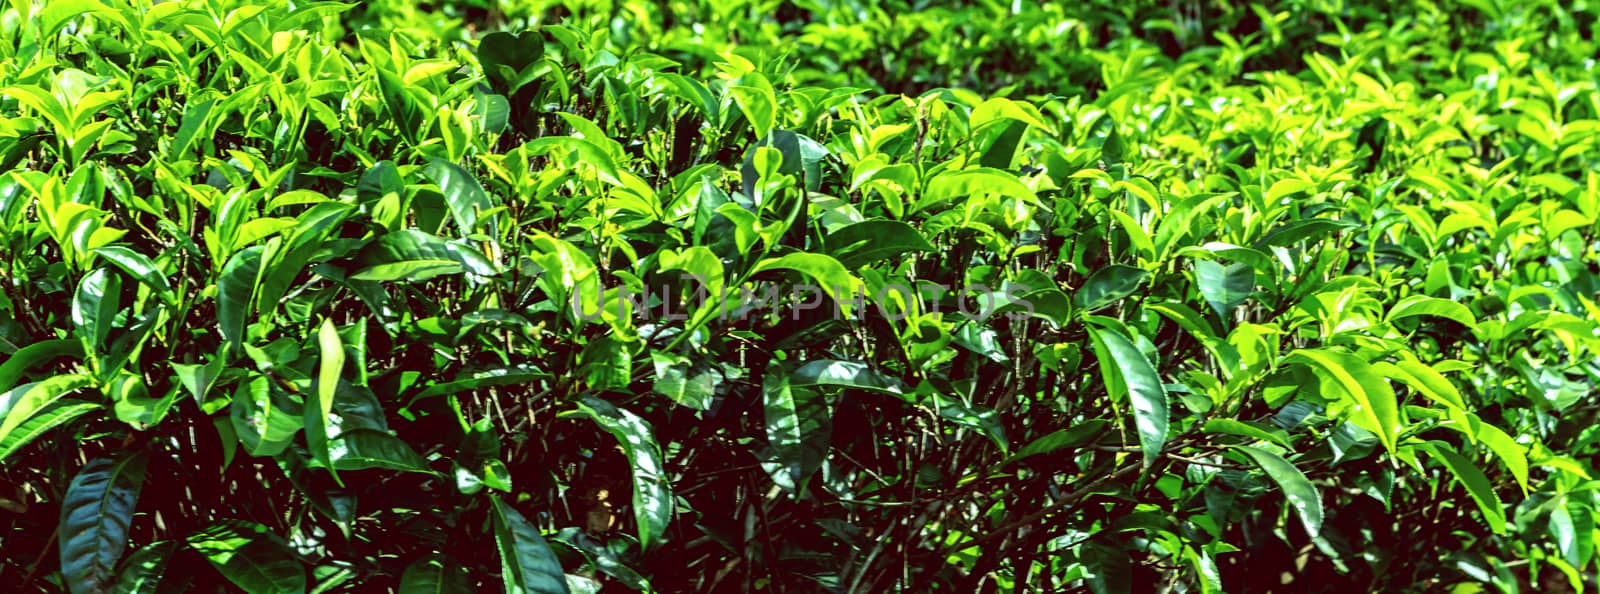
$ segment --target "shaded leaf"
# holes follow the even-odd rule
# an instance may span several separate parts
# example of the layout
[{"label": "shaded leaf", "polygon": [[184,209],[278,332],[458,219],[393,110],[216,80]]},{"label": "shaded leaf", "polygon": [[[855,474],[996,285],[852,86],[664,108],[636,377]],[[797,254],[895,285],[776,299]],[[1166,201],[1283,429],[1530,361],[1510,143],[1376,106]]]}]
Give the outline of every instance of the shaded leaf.
[{"label": "shaded leaf", "polygon": [[62,575],[73,594],[107,591],[111,587],[114,571],[128,542],[128,533],[145,475],[146,457],[137,453],[118,459],[96,458],[83,467],[73,479],[62,502],[58,541]]},{"label": "shaded leaf", "polygon": [[519,513],[497,497],[490,497],[493,513],[495,537],[501,556],[502,575],[507,594],[565,594],[569,592],[561,565],[540,532]]},{"label": "shaded leaf", "polygon": [[1248,446],[1235,446],[1236,449],[1245,453],[1278,485],[1299,516],[1307,533],[1314,537],[1320,535],[1324,516],[1320,494],[1300,470],[1277,454],[1264,449]]}]

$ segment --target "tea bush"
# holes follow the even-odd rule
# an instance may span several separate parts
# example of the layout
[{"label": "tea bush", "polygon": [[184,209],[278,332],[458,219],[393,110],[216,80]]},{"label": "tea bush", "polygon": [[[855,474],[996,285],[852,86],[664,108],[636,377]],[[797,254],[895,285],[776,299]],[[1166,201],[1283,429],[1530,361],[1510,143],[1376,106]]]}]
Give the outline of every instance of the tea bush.
[{"label": "tea bush", "polygon": [[922,0],[694,0],[378,2],[55,0],[8,2],[0,22],[0,583],[17,592],[757,592],[1582,591],[1595,588],[1600,400],[1600,110],[1592,2],[1225,2],[941,3]]}]

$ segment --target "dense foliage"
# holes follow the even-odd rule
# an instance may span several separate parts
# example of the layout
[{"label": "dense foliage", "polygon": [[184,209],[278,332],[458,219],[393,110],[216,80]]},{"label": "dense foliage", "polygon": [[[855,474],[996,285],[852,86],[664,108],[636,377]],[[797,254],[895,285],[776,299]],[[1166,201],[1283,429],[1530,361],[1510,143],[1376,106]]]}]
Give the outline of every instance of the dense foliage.
[{"label": "dense foliage", "polygon": [[375,2],[28,0],[6,3],[0,18],[0,581],[8,592],[550,592],[1582,591],[1595,586],[1600,437],[1600,114],[1593,4],[1547,0],[1385,3],[1297,0],[1283,3],[757,0]]}]

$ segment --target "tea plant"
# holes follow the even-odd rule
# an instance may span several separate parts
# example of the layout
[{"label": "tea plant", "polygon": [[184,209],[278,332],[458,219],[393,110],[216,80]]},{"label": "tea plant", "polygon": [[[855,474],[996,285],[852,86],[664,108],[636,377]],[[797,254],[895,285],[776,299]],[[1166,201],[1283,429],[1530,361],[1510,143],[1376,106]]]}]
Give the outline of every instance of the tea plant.
[{"label": "tea plant", "polygon": [[1595,587],[1600,357],[1600,112],[1592,4],[1544,1],[1219,3],[802,1],[390,2],[55,0],[6,4],[0,27],[0,580],[18,591],[99,592],[1094,591],[1581,591]]}]

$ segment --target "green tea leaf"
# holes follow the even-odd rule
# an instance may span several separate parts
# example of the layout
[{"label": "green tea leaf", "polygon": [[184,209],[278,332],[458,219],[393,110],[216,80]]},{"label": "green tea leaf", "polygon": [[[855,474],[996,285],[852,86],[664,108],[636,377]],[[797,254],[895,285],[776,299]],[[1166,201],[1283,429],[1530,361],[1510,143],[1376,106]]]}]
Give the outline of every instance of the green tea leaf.
[{"label": "green tea leaf", "polygon": [[207,559],[229,581],[248,594],[275,594],[306,591],[307,581],[305,569],[295,558],[285,542],[262,525],[246,521],[226,520],[188,537],[188,545]]},{"label": "green tea leaf", "polygon": [[117,459],[98,458],[91,461],[80,470],[68,487],[62,505],[58,542],[62,574],[73,594],[106,591],[111,587],[115,569],[127,544],[131,522],[145,476],[146,458],[138,453]]},{"label": "green tea leaf", "polygon": [[519,513],[497,497],[490,497],[493,514],[495,539],[501,555],[502,576],[507,594],[565,594],[569,592],[561,565],[540,532]]},{"label": "green tea leaf", "polygon": [[661,542],[673,515],[673,501],[660,450],[653,436],[653,431],[647,422],[633,413],[618,408],[605,400],[586,395],[578,404],[577,413],[594,421],[618,440],[632,464],[633,472],[633,510],[638,524],[640,547],[646,549]]},{"label": "green tea leaf", "polygon": [[397,594],[470,594],[474,591],[465,571],[449,557],[441,554],[431,554],[420,559],[409,565],[401,576]]},{"label": "green tea leaf", "polygon": [[1410,317],[1426,315],[1440,317],[1453,320],[1469,328],[1478,329],[1478,323],[1475,317],[1467,307],[1449,300],[1421,295],[1413,295],[1398,302],[1390,308],[1386,319],[1391,322]]},{"label": "green tea leaf", "polygon": [[777,457],[777,472],[772,473],[775,483],[787,490],[794,492],[802,490],[810,476],[818,470],[826,457],[832,435],[831,405],[819,390],[793,386],[779,367],[768,368],[763,384],[766,436]]},{"label": "green tea leaf", "polygon": [[248,320],[253,313],[253,301],[258,285],[264,246],[252,246],[236,252],[222,268],[217,285],[217,320],[220,335],[234,353],[240,352]]},{"label": "green tea leaf", "polygon": [[1195,263],[1195,269],[1199,290],[1207,302],[1224,322],[1231,322],[1234,310],[1249,298],[1254,289],[1255,281],[1255,270],[1244,263],[1224,265],[1208,260],[1200,260]]},{"label": "green tea leaf", "polygon": [[1133,405],[1134,421],[1147,468],[1159,457],[1166,442],[1169,425],[1169,408],[1167,391],[1156,370],[1145,357],[1126,337],[1117,332],[1090,328],[1089,332],[1109,392],[1115,400],[1126,396]]},{"label": "green tea leaf", "polygon": [[1393,388],[1364,360],[1343,352],[1325,349],[1300,349],[1283,358],[1285,363],[1300,362],[1310,366],[1317,375],[1343,395],[1353,400],[1356,406],[1352,419],[1357,425],[1377,435],[1387,450],[1393,453],[1401,430],[1399,410]]},{"label": "green tea leaf", "polygon": [[1428,452],[1435,459],[1443,463],[1476,503],[1485,521],[1494,534],[1507,534],[1506,512],[1489,479],[1474,463],[1453,450],[1447,444],[1435,441],[1414,445],[1416,449]]},{"label": "green tea leaf", "polygon": [[[424,170],[424,174],[439,187],[462,236],[466,237],[478,231],[481,216],[495,206],[495,202],[483,189],[477,180],[469,173],[455,164],[440,160],[434,160]],[[484,221],[488,226],[487,233],[492,236],[497,235],[497,225],[495,216],[491,215]]]},{"label": "green tea leaf", "polygon": [[1263,449],[1247,446],[1234,446],[1237,450],[1245,452],[1279,487],[1298,514],[1307,533],[1315,538],[1320,535],[1324,517],[1321,496],[1315,487],[1300,470],[1277,454]]},{"label": "green tea leaf", "polygon": [[1097,271],[1089,277],[1074,295],[1074,303],[1086,313],[1101,309],[1137,292],[1149,275],[1148,271],[1124,265],[1112,265]]},{"label": "green tea leaf", "polygon": [[177,546],[177,542],[167,541],[158,541],[142,547],[127,556],[122,563],[115,586],[113,590],[116,594],[154,594],[158,592],[171,557]]},{"label": "green tea leaf", "polygon": [[885,259],[896,258],[913,251],[932,252],[935,248],[912,226],[898,221],[866,221],[847,226],[828,235],[825,239],[826,250],[847,269],[856,269],[863,265]]}]

